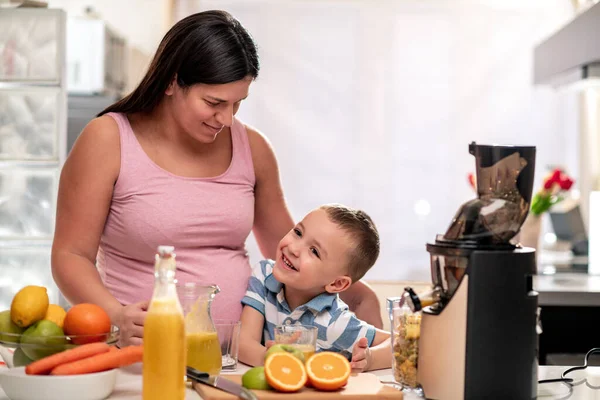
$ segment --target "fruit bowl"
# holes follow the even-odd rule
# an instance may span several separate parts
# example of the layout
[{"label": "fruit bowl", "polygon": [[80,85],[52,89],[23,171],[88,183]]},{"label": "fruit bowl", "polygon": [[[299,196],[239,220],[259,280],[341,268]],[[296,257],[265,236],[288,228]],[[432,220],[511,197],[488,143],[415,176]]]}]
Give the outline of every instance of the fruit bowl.
[{"label": "fruit bowl", "polygon": [[117,370],[113,369],[102,372],[78,375],[64,376],[32,375],[27,375],[22,367],[0,371],[0,385],[8,397],[12,399],[31,400],[43,399],[48,400],[99,400],[107,398],[113,392],[116,382]]},{"label": "fruit bowl", "polygon": [[116,343],[119,338],[119,327],[112,325],[109,333],[104,334],[84,335],[71,335],[34,337],[21,334],[9,333],[0,331],[0,355],[9,368],[24,366],[31,362],[65,350],[76,347],[81,344],[95,342],[104,342],[111,345]]}]

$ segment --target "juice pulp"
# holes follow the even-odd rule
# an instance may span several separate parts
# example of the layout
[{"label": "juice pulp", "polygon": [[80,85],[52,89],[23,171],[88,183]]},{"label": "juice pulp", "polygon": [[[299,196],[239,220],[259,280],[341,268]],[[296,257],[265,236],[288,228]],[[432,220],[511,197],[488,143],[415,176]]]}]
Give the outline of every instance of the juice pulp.
[{"label": "juice pulp", "polygon": [[310,344],[293,344],[292,346],[303,353],[305,361],[307,361],[310,357],[311,356],[315,354],[315,346],[314,346]]},{"label": "juice pulp", "polygon": [[143,400],[163,400],[167,399],[178,400],[184,400],[185,395],[186,358],[185,351],[185,330],[183,316],[175,300],[153,300],[145,320],[143,344],[144,349],[143,358]]},{"label": "juice pulp", "polygon": [[187,365],[192,367],[202,372],[206,372],[211,375],[217,375],[220,373],[222,365],[222,356],[220,343],[216,332],[195,332],[193,333],[187,333]]}]

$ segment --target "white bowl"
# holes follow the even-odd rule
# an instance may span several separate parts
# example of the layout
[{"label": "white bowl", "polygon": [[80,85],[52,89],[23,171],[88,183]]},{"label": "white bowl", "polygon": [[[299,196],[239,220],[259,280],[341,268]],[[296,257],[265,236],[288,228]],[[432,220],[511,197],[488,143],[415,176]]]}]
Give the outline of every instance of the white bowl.
[{"label": "white bowl", "polygon": [[8,397],[12,400],[99,400],[106,399],[113,391],[116,383],[117,369],[96,373],[78,375],[62,376],[40,375],[27,375],[23,367],[0,370],[0,385]]}]

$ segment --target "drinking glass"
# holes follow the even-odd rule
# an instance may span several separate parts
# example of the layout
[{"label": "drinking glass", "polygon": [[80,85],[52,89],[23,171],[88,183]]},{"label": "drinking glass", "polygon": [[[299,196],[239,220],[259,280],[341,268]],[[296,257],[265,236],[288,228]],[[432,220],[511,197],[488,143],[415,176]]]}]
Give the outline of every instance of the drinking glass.
[{"label": "drinking glass", "polygon": [[294,347],[303,352],[305,360],[306,360],[316,352],[316,345],[318,333],[318,328],[314,326],[300,325],[280,325],[275,327],[274,332],[275,344],[286,344]]},{"label": "drinking glass", "polygon": [[241,326],[241,321],[218,320],[214,320],[215,329],[216,329],[221,348],[222,362],[222,371],[236,371],[238,362],[239,344],[239,338]]}]

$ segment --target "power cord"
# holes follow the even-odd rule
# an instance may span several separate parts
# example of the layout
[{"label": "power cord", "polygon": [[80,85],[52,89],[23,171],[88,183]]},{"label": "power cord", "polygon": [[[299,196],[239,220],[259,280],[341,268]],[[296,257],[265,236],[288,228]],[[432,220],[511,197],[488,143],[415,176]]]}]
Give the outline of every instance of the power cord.
[{"label": "power cord", "polygon": [[600,348],[594,348],[586,353],[584,361],[584,365],[580,366],[576,366],[569,368],[562,373],[560,378],[541,380],[537,382],[540,384],[546,383],[561,382],[571,385],[574,380],[573,378],[567,378],[566,375],[574,371],[586,369],[588,367],[588,363],[589,357],[593,354],[600,353]]}]

